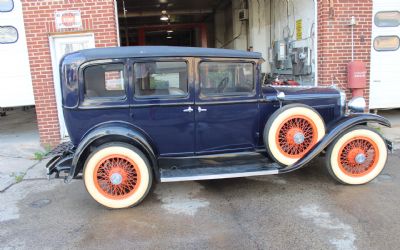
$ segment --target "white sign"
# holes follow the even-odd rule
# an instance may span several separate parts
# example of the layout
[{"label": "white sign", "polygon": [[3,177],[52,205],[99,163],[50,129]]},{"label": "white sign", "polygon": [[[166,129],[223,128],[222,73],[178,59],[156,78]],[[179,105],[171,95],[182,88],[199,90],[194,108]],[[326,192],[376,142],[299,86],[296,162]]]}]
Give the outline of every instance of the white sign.
[{"label": "white sign", "polygon": [[55,14],[55,22],[56,28],[57,30],[61,29],[76,28],[82,28],[82,23],[81,14],[79,10],[68,10],[64,11],[56,11]]}]

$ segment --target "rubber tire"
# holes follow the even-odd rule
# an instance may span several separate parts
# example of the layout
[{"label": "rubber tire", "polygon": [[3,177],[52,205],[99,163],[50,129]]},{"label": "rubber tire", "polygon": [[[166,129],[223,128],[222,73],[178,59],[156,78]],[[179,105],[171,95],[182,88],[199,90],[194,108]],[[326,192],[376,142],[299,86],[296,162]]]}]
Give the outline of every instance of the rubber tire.
[{"label": "rubber tire", "polygon": [[[330,175],[337,181],[342,184],[354,185],[358,185],[365,184],[371,181],[377,177],[381,173],[385,166],[387,160],[387,156],[388,152],[386,143],[382,136],[375,130],[369,127],[365,126],[355,126],[342,134],[332,142],[327,151],[326,158],[326,166]],[[352,137],[356,136],[361,135],[373,139],[377,146],[379,151],[379,157],[378,162],[374,169],[369,173],[365,176],[357,177],[352,177],[345,174],[340,168],[337,162],[338,154],[337,154],[343,144],[348,141]]]},{"label": "rubber tire", "polygon": [[[86,189],[93,199],[102,205],[114,209],[125,208],[138,205],[148,194],[153,182],[153,176],[148,159],[138,148],[126,143],[116,143],[108,143],[103,145],[90,154],[86,161],[83,171],[83,177]],[[140,170],[141,180],[138,189],[134,194],[124,199],[118,200],[114,200],[106,197],[99,192],[95,186],[93,178],[93,172],[98,161],[109,154],[121,154],[134,160]]]},{"label": "rubber tire", "polygon": [[324,121],[320,114],[316,110],[309,106],[302,104],[289,104],[275,111],[268,120],[264,128],[263,134],[263,138],[266,149],[268,154],[274,161],[283,166],[291,165],[301,158],[290,158],[286,156],[279,152],[278,146],[275,139],[276,131],[282,122],[286,119],[291,116],[300,114],[305,115],[314,121],[318,131],[318,135],[317,141],[321,140],[324,136],[326,130]]}]

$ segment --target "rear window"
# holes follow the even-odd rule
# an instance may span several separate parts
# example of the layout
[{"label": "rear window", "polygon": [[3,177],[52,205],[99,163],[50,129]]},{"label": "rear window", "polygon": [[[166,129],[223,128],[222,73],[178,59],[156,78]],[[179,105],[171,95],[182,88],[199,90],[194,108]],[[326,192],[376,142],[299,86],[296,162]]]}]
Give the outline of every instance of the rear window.
[{"label": "rear window", "polygon": [[121,97],[125,97],[124,82],[124,64],[107,64],[105,65],[100,65],[90,66],[84,69],[85,89],[85,97],[90,98],[98,98]]},{"label": "rear window", "polygon": [[140,62],[134,64],[134,78],[135,90],[134,96],[138,98],[177,97],[183,97],[187,95],[188,91],[188,79],[187,62],[170,62],[164,61],[162,62]]}]

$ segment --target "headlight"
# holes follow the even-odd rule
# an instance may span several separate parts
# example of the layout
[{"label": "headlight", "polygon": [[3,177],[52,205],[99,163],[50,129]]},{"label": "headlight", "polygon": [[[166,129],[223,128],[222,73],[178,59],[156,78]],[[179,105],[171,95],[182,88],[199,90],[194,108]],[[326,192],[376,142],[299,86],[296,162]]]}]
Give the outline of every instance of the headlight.
[{"label": "headlight", "polygon": [[346,97],[346,93],[343,91],[339,90],[340,96],[340,108],[341,114],[342,116],[345,112]]},{"label": "headlight", "polygon": [[353,112],[364,112],[364,111],[366,107],[366,102],[364,98],[362,97],[354,97],[356,98],[352,98],[348,103],[348,109]]}]

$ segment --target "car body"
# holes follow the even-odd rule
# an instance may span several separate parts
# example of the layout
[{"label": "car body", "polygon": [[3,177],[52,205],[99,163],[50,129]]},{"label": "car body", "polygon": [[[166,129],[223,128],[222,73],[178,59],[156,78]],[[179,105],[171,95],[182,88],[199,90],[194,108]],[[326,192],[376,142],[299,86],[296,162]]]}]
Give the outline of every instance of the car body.
[{"label": "car body", "polygon": [[[386,161],[386,147],[391,144],[365,125],[370,122],[391,126],[385,118],[375,115],[363,113],[346,112],[345,94],[334,87],[296,87],[263,85],[260,65],[264,62],[261,53],[220,49],[176,47],[138,46],[134,47],[104,48],[84,50],[66,55],[61,62],[60,68],[63,111],[65,122],[71,142],[62,149],[48,164],[48,174],[66,172],[68,181],[83,172],[86,187],[93,198],[105,206],[116,208],[126,207],[138,204],[149,191],[153,179],[163,182],[226,178],[291,172],[304,166],[323,151],[329,152],[328,168],[335,178],[344,183],[357,184],[368,182],[379,174]],[[332,168],[331,164],[337,164],[330,155],[338,150],[347,156],[346,161]],[[348,110],[363,110],[365,106],[359,98],[347,104]],[[356,133],[347,143],[344,149],[336,145],[348,133]],[[351,166],[368,169],[367,177],[359,178]],[[345,165],[350,179],[342,178],[337,173]],[[371,130],[371,137],[361,135]],[[128,185],[129,176],[136,180]],[[379,170],[372,170],[379,164]],[[365,166],[369,160],[371,167]]]}]

